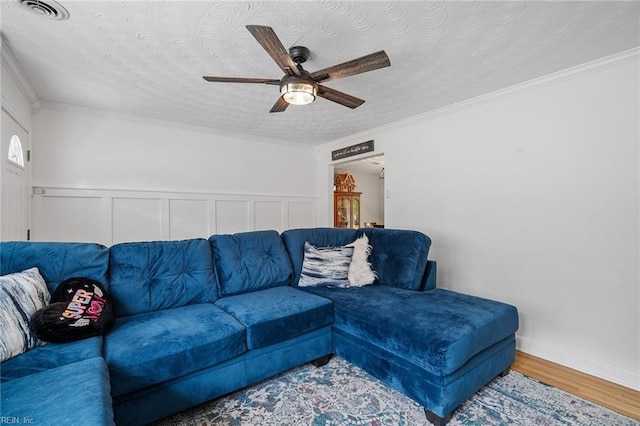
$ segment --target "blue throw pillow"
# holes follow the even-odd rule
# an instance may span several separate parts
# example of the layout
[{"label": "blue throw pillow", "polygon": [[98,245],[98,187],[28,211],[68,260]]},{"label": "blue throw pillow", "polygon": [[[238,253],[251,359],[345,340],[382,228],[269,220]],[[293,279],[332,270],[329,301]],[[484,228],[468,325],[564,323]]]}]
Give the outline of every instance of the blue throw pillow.
[{"label": "blue throw pillow", "polygon": [[348,274],[349,268],[354,251],[353,247],[336,247],[318,248],[314,246],[307,241],[304,246],[304,257],[300,279],[298,283],[298,287],[309,287],[320,286],[344,288],[349,287]]}]

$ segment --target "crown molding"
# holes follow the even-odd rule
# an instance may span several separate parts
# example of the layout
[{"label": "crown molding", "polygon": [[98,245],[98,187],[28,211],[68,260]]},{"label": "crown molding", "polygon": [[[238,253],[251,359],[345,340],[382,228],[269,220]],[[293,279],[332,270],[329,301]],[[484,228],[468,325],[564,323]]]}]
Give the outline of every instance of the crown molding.
[{"label": "crown molding", "polygon": [[316,152],[325,149],[336,148],[348,143],[353,143],[354,139],[370,138],[374,132],[380,132],[434,119],[440,116],[449,114],[492,102],[526,92],[550,86],[629,63],[640,61],[640,46],[608,56],[591,61],[502,89],[473,98],[442,107],[428,112],[413,116],[368,130],[317,146]]},{"label": "crown molding", "polygon": [[0,55],[3,71],[6,71],[15,83],[23,95],[28,100],[29,104],[37,103],[39,100],[38,96],[19,65],[13,54],[10,50],[4,38],[2,38],[1,43]]}]

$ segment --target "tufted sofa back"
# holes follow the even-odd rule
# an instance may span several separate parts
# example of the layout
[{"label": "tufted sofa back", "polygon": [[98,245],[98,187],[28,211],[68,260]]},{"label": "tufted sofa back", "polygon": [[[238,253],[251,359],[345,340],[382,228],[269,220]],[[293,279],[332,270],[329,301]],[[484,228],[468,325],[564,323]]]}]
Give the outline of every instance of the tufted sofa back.
[{"label": "tufted sofa back", "polygon": [[412,290],[423,290],[423,281],[431,239],[423,233],[416,231],[373,228],[361,228],[355,233],[358,239],[362,234],[366,234],[373,249],[370,258],[371,265],[377,276],[376,284]]},{"label": "tufted sofa back", "polygon": [[301,274],[304,257],[304,248],[305,240],[316,247],[337,247],[346,245],[354,241],[356,237],[356,231],[352,229],[332,228],[306,228],[304,229],[293,229],[282,232],[282,239],[290,257],[293,269],[293,276],[291,284],[297,286]]},{"label": "tufted sofa back", "polygon": [[214,302],[218,296],[218,290],[213,268],[211,250],[207,240],[201,239],[178,241],[161,241],[126,243],[117,244],[111,247],[109,267],[110,290],[116,305],[116,313],[120,317],[201,303]]},{"label": "tufted sofa back", "polygon": [[228,235],[212,235],[209,239],[213,253],[215,269],[220,287],[220,296],[227,296],[249,292],[288,284],[293,273],[290,260],[279,234],[275,231],[255,231]]},{"label": "tufted sofa back", "polygon": [[291,285],[297,285],[300,275],[304,258],[304,246],[305,240],[317,247],[334,247],[343,246],[366,234],[373,249],[370,258],[371,265],[377,276],[375,284],[414,290],[421,290],[425,288],[424,280],[428,254],[431,243],[430,238],[424,234],[416,231],[373,228],[361,228],[357,230],[333,228],[309,228],[288,230],[282,233],[282,238],[292,262],[294,274]]},{"label": "tufted sofa back", "polygon": [[0,246],[0,275],[4,275],[19,272],[37,266],[52,293],[60,282],[72,277],[88,277],[103,283],[108,289],[107,276],[107,271],[109,264],[109,251],[104,245],[88,243],[36,242],[2,242]]},{"label": "tufted sofa back", "polygon": [[378,277],[375,284],[418,290],[435,288],[435,262],[426,262],[431,242],[428,236],[415,231],[367,228],[357,230],[331,228],[289,229],[280,235],[275,231],[257,231],[226,235],[212,235],[209,240],[201,239],[123,243],[108,248],[99,244],[52,242],[0,242],[0,276],[38,266],[51,292],[65,279],[80,276],[92,278],[104,284],[113,297],[117,315],[121,317],[200,303],[214,302],[220,297],[298,283],[303,261],[305,240],[318,247],[347,245],[366,232],[373,249],[370,261]]}]

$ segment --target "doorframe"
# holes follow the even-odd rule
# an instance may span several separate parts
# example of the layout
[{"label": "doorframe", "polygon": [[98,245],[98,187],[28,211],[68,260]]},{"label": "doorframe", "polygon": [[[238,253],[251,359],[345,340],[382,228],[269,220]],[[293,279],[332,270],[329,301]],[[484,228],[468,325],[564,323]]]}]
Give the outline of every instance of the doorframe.
[{"label": "doorframe", "polygon": [[[327,197],[328,201],[327,206],[328,210],[327,212],[328,222],[326,226],[333,227],[334,207],[334,199],[333,195],[334,189],[334,180],[335,168],[351,163],[356,162],[370,158],[379,157],[385,157],[385,152],[370,152],[372,153],[363,154],[359,156],[335,161],[328,164],[328,176],[329,184],[327,190]],[[385,177],[383,185],[383,192],[382,196],[383,206],[383,213],[386,222],[386,212],[387,208],[386,195],[386,177],[387,171],[386,160],[383,167],[385,171]]]}]

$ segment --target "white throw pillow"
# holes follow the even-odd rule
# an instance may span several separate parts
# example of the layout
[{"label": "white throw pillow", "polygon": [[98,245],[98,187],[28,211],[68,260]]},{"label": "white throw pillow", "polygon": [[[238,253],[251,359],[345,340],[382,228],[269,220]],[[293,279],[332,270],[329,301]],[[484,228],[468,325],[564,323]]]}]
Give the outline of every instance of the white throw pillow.
[{"label": "white throw pillow", "polygon": [[34,267],[23,272],[0,276],[0,331],[0,363],[43,344],[30,329],[29,322],[32,316],[40,309],[45,307],[50,302],[50,294],[46,284],[38,269]]},{"label": "white throw pillow", "polygon": [[353,247],[354,250],[350,266],[348,272],[348,279],[350,287],[360,287],[372,284],[376,278],[376,273],[372,270],[371,265],[368,260],[372,250],[368,237],[364,234],[346,247]]},{"label": "white throw pillow", "polygon": [[301,275],[297,286],[304,287],[322,286],[331,287],[349,287],[348,272],[354,249],[351,247],[335,247],[319,248],[315,247],[306,240],[304,248],[304,257]]}]

